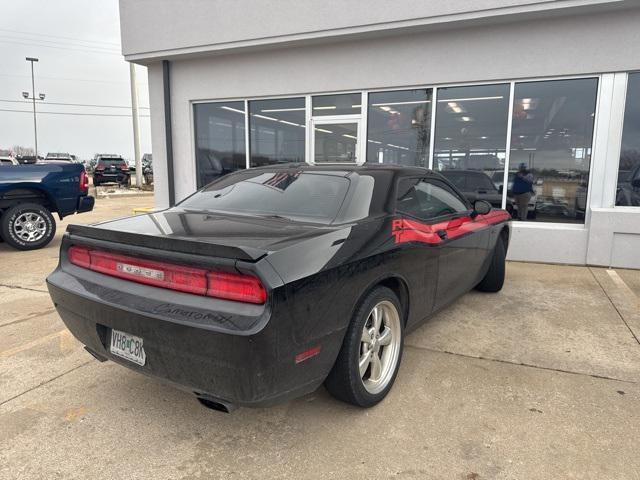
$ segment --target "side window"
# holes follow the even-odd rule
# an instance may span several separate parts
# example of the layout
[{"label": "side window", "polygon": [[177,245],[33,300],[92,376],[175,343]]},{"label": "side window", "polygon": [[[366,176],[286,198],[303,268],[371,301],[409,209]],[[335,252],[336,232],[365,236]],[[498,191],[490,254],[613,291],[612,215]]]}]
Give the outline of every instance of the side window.
[{"label": "side window", "polygon": [[468,207],[452,190],[443,183],[434,180],[416,179],[404,179],[400,181],[398,191],[397,204],[396,209],[398,213],[402,213],[426,220],[449,215],[453,215],[466,212],[468,211]]}]

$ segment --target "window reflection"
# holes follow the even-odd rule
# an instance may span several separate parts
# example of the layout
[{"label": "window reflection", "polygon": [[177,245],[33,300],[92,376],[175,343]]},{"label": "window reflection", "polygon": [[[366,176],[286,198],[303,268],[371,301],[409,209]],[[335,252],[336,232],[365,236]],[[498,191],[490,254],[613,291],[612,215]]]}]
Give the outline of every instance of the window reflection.
[{"label": "window reflection", "polygon": [[509,84],[438,88],[437,101],[434,154],[434,169],[482,170],[490,174],[504,169],[509,101]]},{"label": "window reflection", "polygon": [[640,73],[633,73],[628,75],[628,81],[621,148],[616,197],[616,206],[640,206]]},{"label": "window reflection", "polygon": [[[470,202],[481,200],[487,201],[497,208],[502,208],[502,184],[504,179],[509,101],[509,84],[501,84],[443,88],[438,88],[435,130],[434,157],[434,169],[438,170],[461,190]],[[512,202],[508,202],[506,207],[508,211],[513,212]]]},{"label": "window reflection", "polygon": [[428,89],[369,93],[368,109],[367,162],[382,163],[427,167],[429,157],[432,91]]},{"label": "window reflection", "polygon": [[350,94],[327,95],[315,96],[312,99],[312,114],[314,117],[321,116],[325,116],[351,114],[357,115],[361,114],[361,101],[362,97],[360,93],[354,93]]},{"label": "window reflection", "polygon": [[520,83],[515,86],[508,188],[508,195],[513,199],[518,218],[524,220],[583,223],[586,209],[587,190],[597,89],[597,78]]},{"label": "window reflection", "polygon": [[314,161],[317,163],[353,163],[357,161],[357,147],[358,123],[323,123],[315,126],[314,131]]},{"label": "window reflection", "polygon": [[254,101],[249,101],[250,125],[250,166],[255,167],[278,163],[305,162],[305,98],[289,98],[287,99],[278,99]]},{"label": "window reflection", "polygon": [[201,187],[221,176],[236,170],[246,168],[245,143],[245,119],[244,102],[220,102],[194,105],[196,148],[197,187]]}]

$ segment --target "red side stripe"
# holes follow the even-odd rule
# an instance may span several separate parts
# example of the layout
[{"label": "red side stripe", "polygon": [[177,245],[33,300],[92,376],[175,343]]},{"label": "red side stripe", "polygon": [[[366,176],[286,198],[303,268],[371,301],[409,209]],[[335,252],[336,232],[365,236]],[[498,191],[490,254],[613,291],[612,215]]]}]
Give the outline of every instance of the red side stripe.
[{"label": "red side stripe", "polygon": [[443,242],[438,232],[442,230],[446,231],[447,235],[447,239],[454,239],[475,231],[487,228],[491,225],[501,223],[510,220],[510,214],[503,210],[493,210],[485,215],[479,215],[474,219],[468,216],[454,219],[434,224],[429,224],[410,219],[397,219],[392,222],[392,234],[395,236],[395,244],[411,242],[418,242],[435,245]]}]

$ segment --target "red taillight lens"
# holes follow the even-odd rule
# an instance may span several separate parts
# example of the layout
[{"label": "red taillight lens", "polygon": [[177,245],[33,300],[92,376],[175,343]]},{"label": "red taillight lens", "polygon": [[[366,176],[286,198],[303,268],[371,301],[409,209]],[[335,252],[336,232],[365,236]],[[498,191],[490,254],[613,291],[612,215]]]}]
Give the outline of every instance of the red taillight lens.
[{"label": "red taillight lens", "polygon": [[101,172],[105,170],[105,167],[102,165],[98,165],[97,167],[96,165],[95,171]]},{"label": "red taillight lens", "polygon": [[71,263],[86,268],[90,268],[90,257],[88,248],[73,246],[69,248],[67,254],[69,259]]},{"label": "red taillight lens", "polygon": [[82,170],[80,174],[80,191],[83,192],[87,192],[88,190],[89,182],[88,177],[86,173],[86,171]]},{"label": "red taillight lens", "polygon": [[121,165],[121,170],[124,171],[128,171],[129,169],[129,168],[128,164],[124,163],[122,164]]},{"label": "red taillight lens", "polygon": [[144,284],[193,294],[202,295],[248,303],[264,304],[266,300],[266,292],[259,279],[253,276],[222,272],[214,272],[203,269],[155,261],[141,259],[113,253],[95,250],[86,247],[72,246],[66,251],[70,262],[78,266],[108,275]]},{"label": "red taillight lens", "polygon": [[222,272],[210,272],[207,274],[208,282],[208,286],[207,295],[212,297],[221,298],[248,303],[263,304],[266,300],[266,292],[259,279],[253,276]]}]

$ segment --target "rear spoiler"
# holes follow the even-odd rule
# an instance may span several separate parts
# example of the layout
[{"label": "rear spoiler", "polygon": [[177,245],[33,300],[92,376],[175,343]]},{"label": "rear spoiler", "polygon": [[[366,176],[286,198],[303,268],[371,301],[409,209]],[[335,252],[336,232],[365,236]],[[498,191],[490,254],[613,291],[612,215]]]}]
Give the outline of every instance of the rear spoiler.
[{"label": "rear spoiler", "polygon": [[155,236],[115,230],[110,230],[97,227],[71,224],[67,228],[67,233],[72,236],[111,242],[127,245],[138,246],[152,249],[214,257],[225,258],[255,262],[267,255],[267,251],[255,248],[218,244],[177,237]]}]

